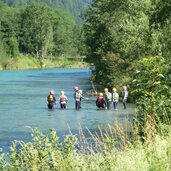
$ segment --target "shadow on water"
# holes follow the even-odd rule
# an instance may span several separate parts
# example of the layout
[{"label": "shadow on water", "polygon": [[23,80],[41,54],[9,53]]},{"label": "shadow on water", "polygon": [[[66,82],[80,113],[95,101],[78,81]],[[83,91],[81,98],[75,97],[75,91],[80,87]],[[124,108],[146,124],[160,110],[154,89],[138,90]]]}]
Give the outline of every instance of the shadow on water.
[{"label": "shadow on water", "polygon": [[[96,97],[90,97],[84,93],[84,96],[89,98],[89,100],[82,100],[82,109],[78,111],[75,110],[74,105],[73,90],[73,86],[77,85],[81,89],[83,90],[83,93],[92,88],[89,79],[91,73],[89,69],[46,69],[44,70],[34,70],[12,71],[0,71],[0,141],[0,145],[5,151],[9,151],[9,147],[11,143],[11,141],[16,140],[31,141],[30,130],[26,127],[29,126],[35,128],[35,127],[44,133],[48,133],[50,128],[55,128],[56,131],[61,140],[68,134],[70,129],[72,133],[78,135],[78,131],[81,126],[85,132],[86,137],[87,136],[86,127],[93,131],[97,130],[99,126],[103,128],[108,124],[112,124],[119,120],[121,122],[123,121],[135,112],[135,108],[132,104],[128,104],[128,110],[123,110],[122,104],[119,104],[119,111],[114,111],[112,107],[111,110],[97,110],[95,105],[95,101]],[[56,104],[54,110],[50,111],[47,108],[46,99],[50,89],[54,89],[56,93],[55,95],[57,99],[61,90],[65,91],[65,93],[69,100],[68,101],[67,110],[60,110],[59,103]]]}]

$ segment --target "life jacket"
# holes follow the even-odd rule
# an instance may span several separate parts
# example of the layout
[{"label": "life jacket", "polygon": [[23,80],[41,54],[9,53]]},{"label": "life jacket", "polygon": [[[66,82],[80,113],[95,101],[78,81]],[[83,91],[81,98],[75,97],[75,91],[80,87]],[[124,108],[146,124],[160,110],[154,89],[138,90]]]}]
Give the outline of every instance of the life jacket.
[{"label": "life jacket", "polygon": [[119,96],[118,93],[113,93],[113,100],[119,100]]},{"label": "life jacket", "polygon": [[81,96],[81,94],[76,92],[75,97],[76,101],[81,101],[82,94]]},{"label": "life jacket", "polygon": [[122,94],[123,98],[127,99],[128,97],[128,91],[123,91]]},{"label": "life jacket", "polygon": [[106,92],[108,93],[105,93],[105,99],[108,103],[109,102],[112,100],[112,94],[110,92]]},{"label": "life jacket", "polygon": [[101,96],[97,98],[97,103],[103,103],[104,101],[103,96],[102,98]]},{"label": "life jacket", "polygon": [[54,100],[54,99],[53,95],[48,95],[48,99],[47,97],[48,102],[53,102]]},{"label": "life jacket", "polygon": [[66,96],[62,95],[60,97],[60,102],[62,103],[66,103],[67,99],[66,100]]}]

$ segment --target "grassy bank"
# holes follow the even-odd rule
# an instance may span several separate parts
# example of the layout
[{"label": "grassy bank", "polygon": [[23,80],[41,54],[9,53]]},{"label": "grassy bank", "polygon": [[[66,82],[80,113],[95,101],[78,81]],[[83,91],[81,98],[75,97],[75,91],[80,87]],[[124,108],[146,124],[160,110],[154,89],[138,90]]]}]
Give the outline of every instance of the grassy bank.
[{"label": "grassy bank", "polygon": [[[171,164],[170,160],[171,156],[171,130],[164,136],[157,134],[153,137],[153,140],[147,140],[143,143],[137,139],[137,140],[131,143],[126,135],[120,134],[121,139],[123,140],[121,144],[121,149],[116,148],[115,140],[114,137],[111,137],[104,133],[103,136],[92,135],[92,139],[94,142],[94,147],[84,139],[81,144],[74,135],[70,135],[66,136],[63,142],[59,142],[56,132],[52,129],[48,135],[44,135],[40,132],[36,130],[33,130],[32,139],[34,140],[31,142],[25,143],[22,141],[18,142],[14,142],[11,147],[11,151],[8,155],[8,160],[5,158],[6,154],[1,153],[0,158],[0,169],[13,171],[14,170],[47,170],[52,171],[56,170],[61,171],[110,171],[108,170],[117,171],[166,171],[171,169]],[[20,150],[17,148],[20,147]]]},{"label": "grassy bank", "polygon": [[27,56],[21,55],[19,56],[14,58],[6,57],[1,59],[0,66],[0,70],[16,70],[27,69],[44,68],[77,68],[88,67],[89,65],[88,63],[84,62],[82,58],[72,58],[66,57],[48,58],[44,59],[42,63],[36,58],[31,56]]}]

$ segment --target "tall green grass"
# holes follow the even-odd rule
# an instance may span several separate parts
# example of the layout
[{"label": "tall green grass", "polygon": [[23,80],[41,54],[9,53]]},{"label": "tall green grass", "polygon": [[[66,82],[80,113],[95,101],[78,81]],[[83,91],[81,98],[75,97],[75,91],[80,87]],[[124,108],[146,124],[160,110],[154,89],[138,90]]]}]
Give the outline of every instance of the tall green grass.
[{"label": "tall green grass", "polygon": [[30,56],[27,55],[27,56],[20,54],[20,55],[14,58],[13,58],[6,56],[0,56],[0,70],[6,69],[9,70],[29,69],[38,68],[76,68],[88,67],[89,65],[88,63],[84,62],[82,57],[77,57],[63,56],[54,58],[50,57],[45,58],[44,60],[40,62],[36,57]]},{"label": "tall green grass", "polygon": [[31,56],[25,56],[20,54],[20,55],[14,58],[9,57],[7,56],[2,58],[4,59],[0,62],[1,68],[1,69],[12,70],[26,69],[39,68],[41,67],[40,64],[39,60],[35,58],[34,58]]},{"label": "tall green grass", "polygon": [[36,129],[32,129],[32,141],[27,143],[22,141],[14,141],[10,148],[11,150],[9,154],[5,154],[1,151],[0,158],[0,170],[33,170],[52,171],[56,170],[61,171],[131,171],[166,171],[171,169],[171,127],[168,125],[167,133],[163,134],[158,133],[154,135],[153,139],[146,139],[143,143],[140,139],[139,135],[135,132],[134,136],[129,134],[129,132],[119,126],[109,126],[109,128],[104,130],[100,129],[98,134],[92,134],[90,131],[91,139],[86,139],[81,129],[79,137],[71,134],[65,137],[63,142],[60,142],[56,133],[54,129],[51,129],[49,134],[44,134]]}]

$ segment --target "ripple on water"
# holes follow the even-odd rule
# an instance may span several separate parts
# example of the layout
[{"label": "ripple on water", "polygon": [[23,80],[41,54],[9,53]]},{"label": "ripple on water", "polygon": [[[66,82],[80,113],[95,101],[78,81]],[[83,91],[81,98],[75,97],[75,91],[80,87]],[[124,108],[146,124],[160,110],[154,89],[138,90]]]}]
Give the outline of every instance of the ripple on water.
[{"label": "ripple on water", "polygon": [[[128,105],[128,109],[123,111],[122,104],[119,105],[119,111],[114,111],[112,107],[111,110],[97,110],[95,103],[96,97],[89,97],[88,95],[84,94],[90,100],[82,100],[82,109],[78,111],[74,110],[73,87],[75,85],[77,85],[85,92],[90,89],[91,89],[91,85],[89,81],[90,74],[91,74],[89,69],[46,69],[44,70],[34,70],[12,71],[0,71],[0,133],[0,145],[4,150],[8,151],[12,140],[20,140],[29,141],[31,138],[30,134],[31,130],[26,127],[28,126],[35,127],[46,133],[47,133],[50,128],[55,128],[61,140],[67,133],[68,135],[70,129],[73,134],[77,134],[80,127],[84,130],[86,135],[88,136],[86,129],[87,127],[92,131],[97,131],[99,126],[104,127],[108,124],[113,124],[118,120],[122,121],[135,111],[132,105]],[[56,105],[54,110],[50,111],[47,109],[46,98],[48,93],[50,89],[54,89],[56,93],[56,97],[58,100],[59,91],[64,90],[69,100],[68,105],[66,110],[60,110],[59,104]]]}]

